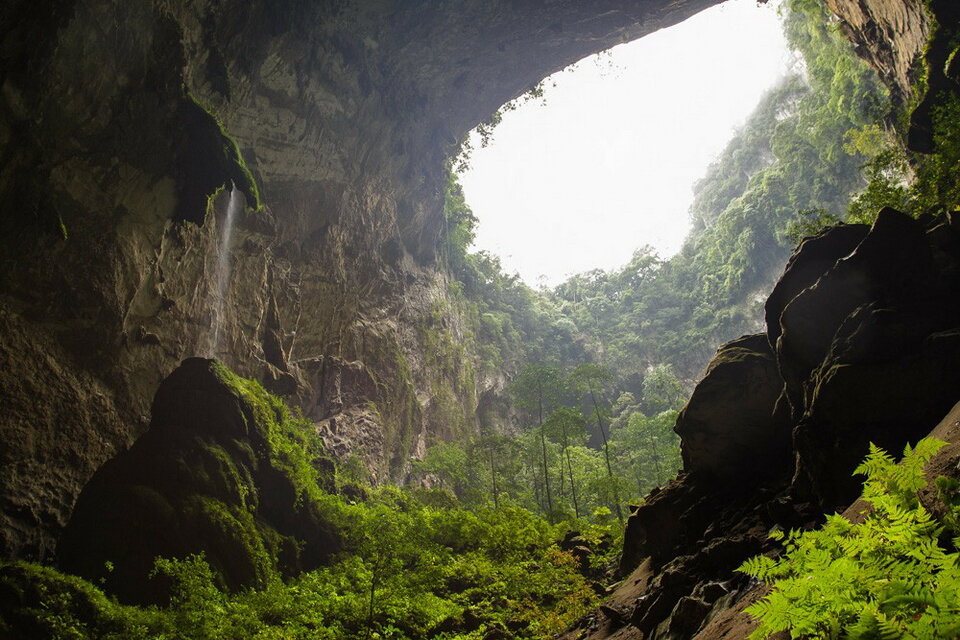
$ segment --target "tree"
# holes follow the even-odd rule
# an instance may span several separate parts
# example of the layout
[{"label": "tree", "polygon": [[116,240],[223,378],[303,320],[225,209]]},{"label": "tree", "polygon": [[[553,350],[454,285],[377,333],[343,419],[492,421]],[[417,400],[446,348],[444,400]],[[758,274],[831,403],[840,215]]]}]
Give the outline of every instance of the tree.
[{"label": "tree", "polygon": [[563,482],[563,463],[565,458],[567,465],[568,475],[575,516],[579,518],[581,513],[578,501],[576,483],[574,477],[573,468],[570,457],[570,445],[582,444],[586,436],[585,426],[586,422],[581,412],[577,409],[569,407],[562,407],[552,412],[547,418],[543,426],[544,430],[561,444],[561,474],[561,494]]},{"label": "tree", "polygon": [[[582,394],[585,394],[588,399],[601,436],[608,477],[612,482],[614,475],[610,459],[610,448],[605,424],[609,417],[609,413],[605,403],[603,394],[604,386],[612,381],[613,377],[609,369],[602,365],[590,363],[586,363],[577,366],[570,378],[571,386]],[[619,495],[614,491],[613,499],[615,512],[619,521],[623,523],[623,514],[620,504]]]},{"label": "tree", "polygon": [[550,484],[546,437],[545,431],[543,427],[546,414],[558,404],[563,388],[563,377],[558,367],[539,364],[528,364],[517,376],[511,386],[517,407],[535,415],[542,455],[542,468],[546,502],[546,513],[552,514],[554,509]]},{"label": "tree", "polygon": [[643,404],[649,414],[655,414],[672,409],[679,409],[683,402],[686,395],[682,386],[671,365],[667,363],[660,363],[649,370],[643,381]]}]

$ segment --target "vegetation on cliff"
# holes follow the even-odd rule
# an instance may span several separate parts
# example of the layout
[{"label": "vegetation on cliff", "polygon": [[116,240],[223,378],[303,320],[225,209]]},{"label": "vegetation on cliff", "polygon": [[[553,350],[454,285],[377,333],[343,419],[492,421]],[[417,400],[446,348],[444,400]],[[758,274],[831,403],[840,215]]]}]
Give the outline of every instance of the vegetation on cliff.
[{"label": "vegetation on cliff", "polygon": [[567,368],[532,364],[520,370],[510,389],[519,429],[512,433],[497,433],[487,429],[463,441],[434,444],[414,467],[416,474],[454,492],[463,503],[470,505],[516,504],[556,521],[590,518],[600,524],[623,520],[630,508],[650,490],[672,478],[680,467],[679,439],[672,429],[684,396],[680,383],[665,366],[647,376],[640,400],[630,393],[623,393],[612,403],[607,402],[614,378],[603,366],[588,364]]},{"label": "vegetation on cliff", "polygon": [[[662,365],[669,365],[689,390],[718,345],[761,326],[762,302],[798,240],[828,223],[846,219],[849,199],[866,184],[862,168],[876,153],[867,142],[889,108],[887,97],[874,72],[855,56],[851,45],[828,19],[821,2],[792,0],[784,7],[784,29],[798,57],[798,71],[773,87],[695,188],[695,199],[690,211],[693,229],[679,254],[669,259],[659,258],[650,247],[640,247],[627,265],[611,272],[596,270],[576,275],[552,290],[534,290],[504,273],[494,255],[468,252],[476,222],[453,178],[447,188],[447,252],[449,268],[457,281],[453,289],[463,299],[483,361],[502,370],[516,371],[525,363],[545,363],[569,367],[588,361],[606,364],[617,377],[612,399],[626,391],[641,396],[644,376]],[[877,213],[873,211],[853,216],[859,222]]]},{"label": "vegetation on cliff", "polygon": [[[887,96],[872,71],[858,58],[817,1],[791,0],[784,9],[784,29],[798,57],[798,71],[773,87],[697,186],[690,213],[694,228],[680,254],[664,261],[648,247],[640,248],[626,266],[610,272],[597,270],[575,276],[552,290],[535,290],[503,271],[495,255],[470,252],[476,221],[453,174],[447,183],[445,257],[452,276],[451,298],[466,318],[468,353],[477,353],[477,371],[516,378],[499,410],[480,415],[481,432],[454,443],[435,443],[417,469],[420,474],[434,476],[470,504],[506,498],[556,519],[608,512],[621,516],[651,489],[674,476],[680,465],[678,440],[671,430],[682,402],[718,344],[762,326],[762,304],[797,240],[826,222],[844,219],[850,197],[866,184],[861,166],[874,156],[868,142],[888,108]],[[531,389],[530,373],[540,372],[538,389]]]}]

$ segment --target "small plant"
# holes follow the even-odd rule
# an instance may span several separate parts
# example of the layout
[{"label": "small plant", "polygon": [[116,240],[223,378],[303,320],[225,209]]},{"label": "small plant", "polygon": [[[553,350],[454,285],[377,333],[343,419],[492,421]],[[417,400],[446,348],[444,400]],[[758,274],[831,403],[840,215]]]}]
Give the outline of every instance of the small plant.
[{"label": "small plant", "polygon": [[[758,556],[750,559],[737,570],[772,584],[772,593],[745,610],[761,623],[750,638],[767,638],[780,631],[788,631],[792,638],[822,638],[858,640],[956,638],[960,633],[960,568],[957,550],[958,539],[943,543],[942,535],[948,528],[932,516],[918,499],[918,491],[927,485],[922,467],[946,443],[929,438],[905,449],[902,461],[898,465],[890,455],[873,445],[866,460],[854,472],[866,476],[863,496],[872,508],[861,523],[853,523],[839,515],[830,515],[822,529],[811,531],[773,532],[770,537],[783,542],[786,551],[780,559]],[[948,489],[954,485],[948,481],[939,483]]]}]

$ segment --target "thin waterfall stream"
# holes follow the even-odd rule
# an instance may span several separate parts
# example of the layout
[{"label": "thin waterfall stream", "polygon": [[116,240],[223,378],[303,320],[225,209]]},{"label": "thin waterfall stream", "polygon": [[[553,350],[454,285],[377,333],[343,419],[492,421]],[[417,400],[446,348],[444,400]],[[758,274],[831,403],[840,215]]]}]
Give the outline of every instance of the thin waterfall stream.
[{"label": "thin waterfall stream", "polygon": [[215,357],[219,351],[225,318],[225,309],[229,286],[231,271],[231,246],[233,231],[237,215],[244,203],[242,195],[235,185],[231,185],[229,200],[220,235],[218,250],[216,273],[216,283],[209,352],[209,357]]}]

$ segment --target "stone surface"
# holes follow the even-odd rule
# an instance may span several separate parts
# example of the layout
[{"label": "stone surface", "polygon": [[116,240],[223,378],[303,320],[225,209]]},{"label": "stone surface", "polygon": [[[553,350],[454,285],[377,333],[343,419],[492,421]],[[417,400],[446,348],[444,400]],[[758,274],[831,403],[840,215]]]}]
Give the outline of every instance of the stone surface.
[{"label": "stone surface", "polygon": [[874,67],[891,92],[891,96],[897,104],[905,104],[911,95],[915,78],[915,63],[922,55],[931,26],[923,0],[826,0],[827,6],[841,19],[844,30],[857,47],[858,53]]},{"label": "stone surface", "polygon": [[775,347],[781,334],[780,317],[785,306],[806,288],[814,284],[821,275],[835,265],[837,261],[847,256],[860,244],[869,229],[869,225],[855,224],[833,226],[813,237],[805,238],[800,244],[789,260],[782,275],[773,288],[765,303],[765,318],[769,344]]},{"label": "stone surface", "polygon": [[744,637],[753,628],[725,611],[756,596],[745,577],[733,571],[748,556],[772,550],[767,535],[771,527],[808,528],[819,523],[824,512],[843,511],[858,496],[860,485],[851,472],[867,453],[869,441],[896,453],[928,432],[960,397],[960,231],[942,218],[913,219],[887,208],[869,229],[859,226],[838,227],[801,243],[767,302],[767,334],[745,337],[722,346],[679,417],[676,429],[682,438],[684,472],[669,485],[650,494],[628,519],[621,568],[624,574],[643,562],[650,572],[643,593],[628,611],[598,612],[588,638],[638,637],[668,639]]},{"label": "stone surface", "polygon": [[784,386],[765,333],[740,338],[721,346],[679,416],[675,429],[682,439],[681,452],[685,471],[722,480],[742,476],[744,466],[757,477],[784,472],[790,465],[790,424],[783,411],[776,411],[776,404]]},{"label": "stone surface", "polygon": [[[217,248],[226,204],[224,197],[206,198],[231,181],[244,189],[250,207],[256,200],[235,150],[249,167],[266,208],[241,214],[235,237],[222,343],[216,355],[234,369],[287,396],[325,429],[340,453],[361,455],[378,479],[401,478],[429,440],[476,424],[474,399],[484,397],[489,409],[504,381],[471,374],[471,358],[441,363],[429,355],[424,333],[447,290],[437,262],[447,158],[466,131],[548,74],[584,56],[677,22],[718,0],[506,2],[343,2],[338,0],[261,2],[56,0],[45,4],[13,0],[0,6],[0,198],[6,204],[0,220],[0,388],[6,401],[0,420],[0,556],[47,558],[79,492],[94,470],[146,430],[150,399],[160,381],[188,356],[209,356]],[[452,343],[463,343],[463,322],[446,306],[441,330]],[[459,410],[444,400],[457,393],[468,399]]]},{"label": "stone surface", "polygon": [[[181,558],[202,552],[224,587],[232,590],[263,585],[274,567],[289,575],[318,567],[322,560],[341,548],[338,534],[313,500],[290,469],[290,463],[275,445],[287,417],[270,403],[262,391],[241,388],[225,370],[209,359],[189,358],[162,383],[153,402],[151,427],[132,447],[99,468],[81,493],[58,547],[59,564],[65,571],[88,578],[127,603],[163,602],[167,584],[158,578],[147,579],[157,556]],[[115,565],[111,571],[104,567],[108,561]]]}]

